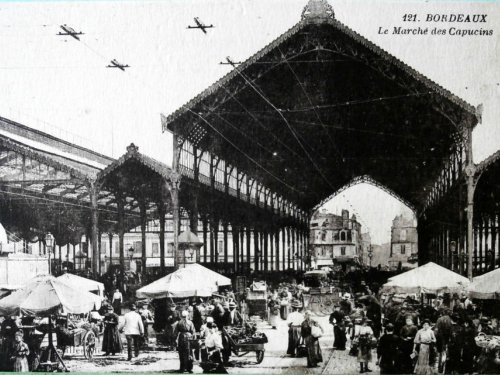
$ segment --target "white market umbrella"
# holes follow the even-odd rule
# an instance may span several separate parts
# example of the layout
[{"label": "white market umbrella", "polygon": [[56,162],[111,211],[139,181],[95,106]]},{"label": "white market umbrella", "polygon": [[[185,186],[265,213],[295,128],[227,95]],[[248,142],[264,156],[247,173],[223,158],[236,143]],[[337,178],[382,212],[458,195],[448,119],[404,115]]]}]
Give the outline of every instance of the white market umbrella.
[{"label": "white market umbrella", "polygon": [[53,277],[54,276],[38,276],[31,280],[23,287],[4,298],[0,299],[0,315],[17,315],[20,313],[28,315],[49,315],[54,313],[63,308],[66,312],[75,314],[86,313],[95,309],[100,309],[102,301],[100,297],[84,290],[76,289],[67,285]]},{"label": "white market umbrella", "polygon": [[206,297],[210,296],[217,291],[219,286],[231,285],[231,280],[205,267],[198,264],[191,264],[178,270],[137,290],[136,295],[137,298],[151,298],[156,299],[169,297],[176,298],[181,298],[197,296],[200,297]]},{"label": "white market umbrella", "polygon": [[453,293],[460,292],[466,289],[470,282],[467,278],[432,262],[429,263],[391,278],[382,287],[382,291],[386,293],[404,293],[408,294],[415,293],[419,294],[431,293],[435,294],[442,293]]},{"label": "white market umbrella", "polygon": [[467,289],[471,298],[482,299],[493,299],[500,300],[500,268],[474,278],[472,282]]},{"label": "white market umbrella", "polygon": [[58,277],[56,279],[74,288],[84,290],[90,292],[96,292],[100,297],[104,297],[104,284],[97,281],[86,278],[76,275],[70,273],[66,273]]}]

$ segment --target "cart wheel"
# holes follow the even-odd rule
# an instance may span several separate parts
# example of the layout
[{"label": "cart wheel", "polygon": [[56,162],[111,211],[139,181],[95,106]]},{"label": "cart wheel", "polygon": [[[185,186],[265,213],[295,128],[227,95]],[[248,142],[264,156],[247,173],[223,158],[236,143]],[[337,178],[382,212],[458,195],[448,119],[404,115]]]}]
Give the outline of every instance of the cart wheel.
[{"label": "cart wheel", "polygon": [[259,364],[263,361],[264,357],[264,350],[260,350],[256,351],[256,358],[257,364]]},{"label": "cart wheel", "polygon": [[93,357],[95,350],[96,341],[96,337],[93,331],[86,331],[88,332],[84,335],[83,342],[83,350],[85,358],[91,360]]}]

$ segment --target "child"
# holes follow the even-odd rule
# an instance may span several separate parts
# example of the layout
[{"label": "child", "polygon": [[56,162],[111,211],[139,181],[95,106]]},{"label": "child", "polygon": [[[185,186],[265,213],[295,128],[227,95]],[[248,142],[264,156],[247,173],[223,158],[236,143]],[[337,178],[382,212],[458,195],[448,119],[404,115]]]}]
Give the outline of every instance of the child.
[{"label": "child", "polygon": [[28,360],[27,358],[29,354],[29,349],[27,344],[23,340],[23,331],[20,330],[15,333],[15,339],[10,349],[9,353],[9,357],[13,365],[13,372],[29,372]]}]

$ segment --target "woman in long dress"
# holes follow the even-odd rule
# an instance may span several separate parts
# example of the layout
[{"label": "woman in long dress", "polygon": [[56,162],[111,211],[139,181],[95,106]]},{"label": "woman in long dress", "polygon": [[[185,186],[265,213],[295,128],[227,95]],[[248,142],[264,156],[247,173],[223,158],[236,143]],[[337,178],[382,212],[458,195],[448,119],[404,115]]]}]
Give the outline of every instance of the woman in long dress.
[{"label": "woman in long dress", "polygon": [[355,339],[358,343],[358,351],[357,358],[360,365],[360,373],[373,371],[369,369],[368,365],[372,359],[372,339],[374,334],[372,328],[367,324],[371,321],[365,317],[361,322],[359,329],[355,335]]},{"label": "woman in long dress", "polygon": [[103,336],[103,340],[102,349],[105,353],[105,355],[120,353],[122,349],[122,344],[118,328],[119,320],[118,315],[114,313],[112,306],[108,306],[108,311],[104,317],[103,321],[105,326]]},{"label": "woman in long dress", "polygon": [[272,328],[276,329],[278,324],[280,311],[280,304],[278,300],[272,296],[269,301],[268,303],[269,313],[269,322]]},{"label": "woman in long dress", "polygon": [[311,311],[306,311],[304,315],[304,320],[301,326],[301,336],[303,337],[307,350],[307,367],[317,367],[319,362],[323,361],[321,350],[319,344],[318,337],[315,337],[312,332],[314,327],[320,330],[322,335],[324,333],[323,329],[315,320],[311,319]]},{"label": "woman in long dress", "polygon": [[28,357],[29,353],[29,349],[27,344],[23,340],[23,331],[16,331],[14,341],[9,351],[9,357],[13,365],[12,371],[17,372],[29,372]]},{"label": "woman in long dress", "polygon": [[415,374],[433,374],[434,370],[431,361],[432,352],[434,349],[434,345],[436,342],[436,338],[433,331],[430,326],[430,322],[427,320],[423,322],[423,327],[417,333],[414,340],[414,354],[418,353],[417,352],[417,345],[419,346],[417,362],[415,368]]}]

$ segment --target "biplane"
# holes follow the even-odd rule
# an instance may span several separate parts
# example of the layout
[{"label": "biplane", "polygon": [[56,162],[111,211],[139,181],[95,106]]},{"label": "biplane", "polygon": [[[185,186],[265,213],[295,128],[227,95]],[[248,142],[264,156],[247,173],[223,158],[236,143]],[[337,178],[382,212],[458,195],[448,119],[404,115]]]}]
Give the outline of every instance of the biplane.
[{"label": "biplane", "polygon": [[65,25],[60,25],[60,28],[65,32],[60,32],[56,35],[65,36],[70,36],[79,41],[80,40],[79,35],[83,35],[85,34],[81,32],[77,32],[72,28],[64,24]]},{"label": "biplane", "polygon": [[110,68],[117,68],[123,71],[125,71],[125,69],[131,67],[128,65],[123,64],[119,63],[116,59],[112,59],[114,60],[111,60],[110,64],[105,67]]},{"label": "biplane", "polygon": [[210,28],[214,28],[215,27],[211,24],[212,25],[206,25],[201,22],[198,17],[195,17],[194,20],[196,24],[195,26],[189,26],[186,28],[191,29],[201,29],[206,35],[207,33],[206,29]]}]

